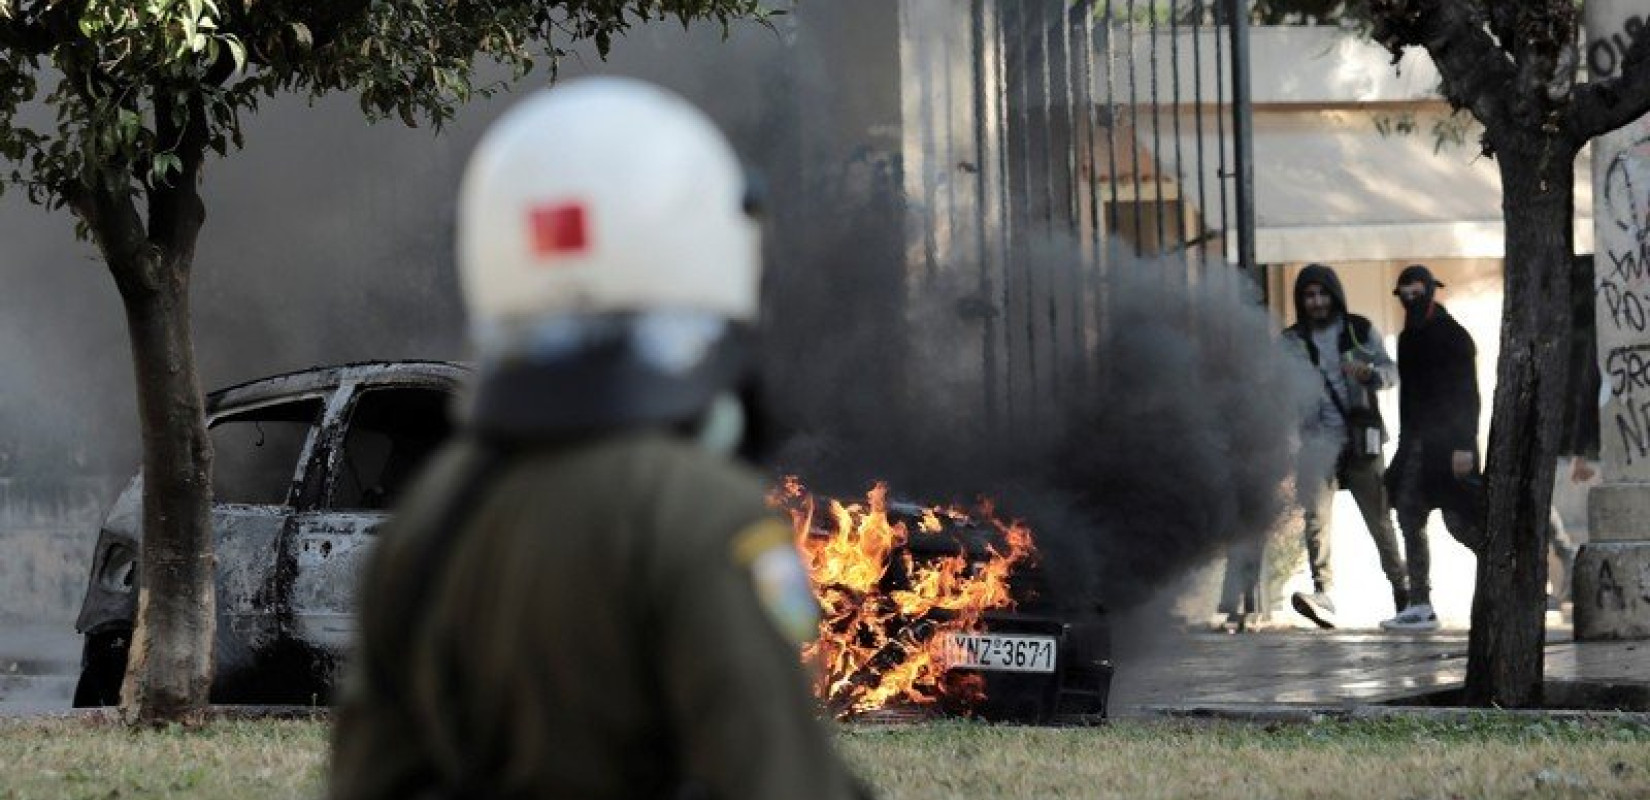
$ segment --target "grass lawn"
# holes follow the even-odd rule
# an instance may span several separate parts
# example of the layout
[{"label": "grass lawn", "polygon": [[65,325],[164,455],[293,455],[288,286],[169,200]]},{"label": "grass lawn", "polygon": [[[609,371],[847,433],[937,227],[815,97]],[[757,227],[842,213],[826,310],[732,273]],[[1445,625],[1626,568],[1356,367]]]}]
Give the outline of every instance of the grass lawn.
[{"label": "grass lawn", "polygon": [[1236,723],[1128,722],[1090,730],[1037,729],[950,724],[892,730],[856,729],[843,737],[845,749],[862,773],[889,800],[974,797],[1053,798],[1341,798],[1405,800],[1471,798],[1650,798],[1650,728],[1616,723],[1549,721],[1501,715],[1458,723],[1407,719],[1262,726]]},{"label": "grass lawn", "polygon": [[[1359,798],[1627,798],[1650,797],[1650,727],[1611,721],[1555,721],[1494,715],[1462,722],[1399,719],[1258,726],[1234,723],[1126,722],[1095,729],[1041,729],[962,723],[845,728],[840,741],[850,760],[887,800],[927,798]],[[324,721],[222,721],[198,730],[135,731],[79,719],[0,720],[0,798],[305,798],[317,796],[323,780],[327,731]]]}]

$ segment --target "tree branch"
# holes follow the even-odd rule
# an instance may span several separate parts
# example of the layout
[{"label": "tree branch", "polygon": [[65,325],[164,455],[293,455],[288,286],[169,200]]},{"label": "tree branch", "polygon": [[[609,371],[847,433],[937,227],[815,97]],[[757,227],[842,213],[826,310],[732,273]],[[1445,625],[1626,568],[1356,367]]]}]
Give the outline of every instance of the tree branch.
[{"label": "tree branch", "polygon": [[86,225],[102,255],[123,297],[153,289],[152,282],[144,267],[147,259],[148,242],[143,234],[143,223],[130,193],[108,187],[107,182],[99,182],[106,185],[89,186],[78,184],[65,188],[63,193],[68,204]]},{"label": "tree branch", "polygon": [[300,56],[288,49],[299,46],[293,25],[299,22],[308,33],[309,43],[303,47],[315,50],[328,46],[350,29],[359,26],[371,11],[371,0],[244,0],[234,4],[235,14],[225,32],[238,34],[247,45],[249,61],[266,66],[277,66],[283,62],[300,60]]},{"label": "tree branch", "polygon": [[1585,141],[1628,124],[1650,112],[1650,34],[1638,36],[1623,60],[1621,71],[1614,77],[1601,81],[1586,83],[1576,89],[1573,100],[1563,124],[1580,141]]},{"label": "tree branch", "polygon": [[1519,20],[1525,3],[1517,2],[1492,2],[1483,3],[1488,29],[1498,42],[1501,49],[1510,55],[1514,55],[1519,44],[1519,38],[1517,34]]},{"label": "tree branch", "polygon": [[[6,50],[29,57],[41,56],[49,52],[53,42],[50,32],[42,25],[32,20],[30,16],[19,13],[19,9],[13,6],[11,18],[0,17],[0,50]],[[0,5],[4,5],[5,0],[0,0]]]},{"label": "tree branch", "polygon": [[1517,8],[1513,45],[1502,44],[1511,52],[1518,67],[1518,78],[1511,95],[1514,110],[1521,124],[1541,126],[1550,130],[1558,128],[1564,110],[1571,102],[1577,79],[1579,56],[1577,44],[1578,8],[1571,0],[1542,0],[1537,3],[1490,3],[1496,7],[1507,5]]},{"label": "tree branch", "polygon": [[209,134],[203,100],[198,91],[190,91],[185,106],[186,117],[181,127],[172,121],[176,100],[169,87],[156,87],[155,92],[156,131],[158,142],[177,142],[172,151],[180,159],[180,173],[170,176],[170,184],[153,185],[147,190],[148,206],[148,239],[169,257],[176,258],[186,267],[191,260],[199,229],[204,224],[205,210],[198,188]]},{"label": "tree branch", "polygon": [[1498,131],[1512,124],[1512,112],[1504,92],[1516,79],[1517,67],[1484,27],[1484,21],[1471,5],[1463,0],[1371,0],[1370,7],[1374,19],[1373,38],[1393,53],[1395,62],[1405,46],[1421,46],[1428,52],[1443,78],[1443,93],[1452,106],[1469,108],[1493,138]]}]

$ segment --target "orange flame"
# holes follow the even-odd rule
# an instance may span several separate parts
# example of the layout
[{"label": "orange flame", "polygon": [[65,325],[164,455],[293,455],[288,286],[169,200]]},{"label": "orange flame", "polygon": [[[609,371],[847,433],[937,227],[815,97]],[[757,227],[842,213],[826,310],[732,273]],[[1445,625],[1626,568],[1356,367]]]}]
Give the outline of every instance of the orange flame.
[{"label": "orange flame", "polygon": [[983,698],[983,682],[978,675],[947,674],[943,644],[949,634],[981,632],[986,611],[1014,608],[1010,577],[1016,566],[1036,556],[1030,530],[1020,523],[999,521],[990,502],[984,500],[973,514],[958,508],[923,508],[912,514],[922,536],[943,534],[945,520],[959,526],[990,525],[1002,542],[986,545],[986,556],[970,555],[959,541],[956,554],[918,559],[905,547],[911,539],[905,522],[890,519],[886,484],[879,482],[868,491],[865,505],[830,500],[821,520],[820,501],[794,476],[787,476],[769,497],[774,505],[790,513],[799,548],[823,611],[818,638],[803,649],[803,658],[821,667],[814,690],[832,712],[844,717],[894,705],[927,705],[946,699],[966,704]]}]

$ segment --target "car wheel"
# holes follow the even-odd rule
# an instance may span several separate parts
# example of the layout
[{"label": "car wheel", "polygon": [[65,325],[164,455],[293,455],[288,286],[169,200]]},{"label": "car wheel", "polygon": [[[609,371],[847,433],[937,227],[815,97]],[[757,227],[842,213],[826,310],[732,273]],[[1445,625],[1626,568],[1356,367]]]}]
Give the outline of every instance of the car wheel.
[{"label": "car wheel", "polygon": [[74,693],[73,704],[76,708],[119,705],[120,699],[120,689],[124,678],[130,641],[130,630],[120,629],[87,635],[83,653],[81,673]]}]

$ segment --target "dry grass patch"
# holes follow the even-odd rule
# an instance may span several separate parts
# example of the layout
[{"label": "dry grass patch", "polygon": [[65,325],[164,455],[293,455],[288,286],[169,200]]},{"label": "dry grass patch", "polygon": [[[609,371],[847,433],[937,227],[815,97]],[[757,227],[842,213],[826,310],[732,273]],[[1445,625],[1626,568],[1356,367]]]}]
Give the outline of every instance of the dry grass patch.
[{"label": "dry grass patch", "polygon": [[1371,721],[1261,726],[1230,723],[1128,722],[1097,729],[1032,729],[959,723],[894,729],[856,728],[841,738],[850,757],[886,800],[970,797],[1055,798],[1340,798],[1414,800],[1425,798],[1650,798],[1650,729],[1612,722],[1564,722],[1500,716],[1464,722]]},{"label": "dry grass patch", "polygon": [[7,800],[109,800],[115,798],[233,798],[239,800],[319,796],[326,756],[328,729],[324,723],[309,721],[221,721],[196,729],[133,730],[107,721],[75,718],[0,720],[0,798]]},{"label": "dry grass patch", "polygon": [[[1337,798],[1413,800],[1468,798],[1650,798],[1650,728],[1617,721],[1559,721],[1495,715],[1458,722],[1390,720],[1261,726],[1230,723],[1126,722],[1095,729],[1041,729],[956,722],[902,727],[845,727],[839,739],[847,755],[885,800],[940,798]],[[107,800],[111,798],[317,798],[324,783],[328,728],[322,721],[218,721],[202,728],[138,731],[82,718],[0,720],[0,800]]]}]

